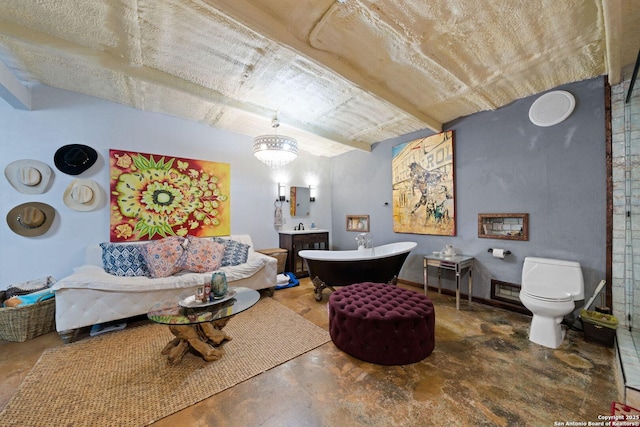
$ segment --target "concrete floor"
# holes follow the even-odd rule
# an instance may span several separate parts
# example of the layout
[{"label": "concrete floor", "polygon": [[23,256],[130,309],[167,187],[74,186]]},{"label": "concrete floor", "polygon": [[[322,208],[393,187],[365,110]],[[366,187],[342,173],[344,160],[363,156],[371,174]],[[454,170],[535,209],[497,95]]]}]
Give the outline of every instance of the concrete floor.
[{"label": "concrete floor", "polygon": [[[552,350],[532,343],[526,338],[531,317],[462,300],[459,312],[452,297],[430,292],[436,311],[436,346],[434,352],[422,362],[404,366],[379,366],[357,360],[339,350],[330,342],[312,351],[157,422],[154,426],[343,426],[428,426],[432,425],[481,426],[551,426],[571,422],[599,422],[599,416],[609,415],[612,400],[620,400],[615,375],[616,364],[614,350],[586,342],[581,332],[570,330],[560,349]],[[23,343],[0,342],[0,409],[4,406],[45,349],[63,344],[54,331]],[[302,279],[299,287],[275,291],[275,299],[319,326],[328,329],[327,309],[328,289],[322,302],[314,301],[313,287],[308,279]]]}]

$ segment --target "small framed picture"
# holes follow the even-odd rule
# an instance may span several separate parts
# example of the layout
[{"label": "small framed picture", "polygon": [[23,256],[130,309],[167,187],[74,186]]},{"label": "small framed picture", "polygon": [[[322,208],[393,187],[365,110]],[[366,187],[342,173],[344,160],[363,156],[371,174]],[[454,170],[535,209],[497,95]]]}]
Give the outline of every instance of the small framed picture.
[{"label": "small framed picture", "polygon": [[346,220],[346,231],[370,232],[369,215],[347,215]]}]

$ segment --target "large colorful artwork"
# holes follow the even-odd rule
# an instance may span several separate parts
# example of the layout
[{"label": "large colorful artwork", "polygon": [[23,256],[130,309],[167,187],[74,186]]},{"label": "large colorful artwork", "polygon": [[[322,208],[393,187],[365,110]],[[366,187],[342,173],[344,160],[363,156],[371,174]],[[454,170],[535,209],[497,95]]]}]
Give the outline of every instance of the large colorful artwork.
[{"label": "large colorful artwork", "polygon": [[148,240],[157,239],[171,235],[218,236],[230,234],[230,164],[115,150],[110,150],[110,239],[113,243],[117,241]]},{"label": "large colorful artwork", "polygon": [[456,235],[455,218],[455,197],[453,137],[453,130],[409,142],[393,147],[392,170],[393,194],[393,220],[394,232],[452,236]]}]

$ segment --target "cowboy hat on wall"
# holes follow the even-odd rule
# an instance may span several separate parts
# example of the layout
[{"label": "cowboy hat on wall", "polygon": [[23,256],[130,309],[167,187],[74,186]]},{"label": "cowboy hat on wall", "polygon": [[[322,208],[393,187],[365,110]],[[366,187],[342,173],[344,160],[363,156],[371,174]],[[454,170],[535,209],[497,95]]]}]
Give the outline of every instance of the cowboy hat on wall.
[{"label": "cowboy hat on wall", "polygon": [[91,211],[97,208],[102,203],[102,192],[99,186],[95,181],[88,179],[74,179],[64,191],[63,198],[64,203],[69,207],[77,211]]},{"label": "cowboy hat on wall", "polygon": [[6,218],[9,228],[17,234],[22,236],[29,237],[39,236],[47,232],[54,220],[55,216],[55,209],[49,205],[38,202],[29,202],[17,206],[10,210]]},{"label": "cowboy hat on wall", "polygon": [[49,183],[51,176],[51,168],[46,164],[37,160],[27,159],[23,159],[12,162],[5,167],[5,176],[11,185],[18,191],[25,194],[40,194],[45,192]]},{"label": "cowboy hat on wall", "polygon": [[59,148],[54,155],[54,162],[56,167],[63,173],[71,175],[78,175],[87,170],[96,162],[98,155],[95,149],[88,146],[80,144],[70,144]]}]

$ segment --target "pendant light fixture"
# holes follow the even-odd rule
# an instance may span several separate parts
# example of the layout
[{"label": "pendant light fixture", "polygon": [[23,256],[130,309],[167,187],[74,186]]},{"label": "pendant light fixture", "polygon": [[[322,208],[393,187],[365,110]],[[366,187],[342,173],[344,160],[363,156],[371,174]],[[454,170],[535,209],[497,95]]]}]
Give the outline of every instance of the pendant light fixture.
[{"label": "pendant light fixture", "polygon": [[293,138],[282,135],[277,135],[276,129],[280,126],[277,116],[272,121],[272,126],[274,129],[274,134],[270,135],[262,135],[254,138],[253,149],[254,156],[262,162],[275,169],[282,167],[292,161],[297,157],[298,147],[297,141]]}]

